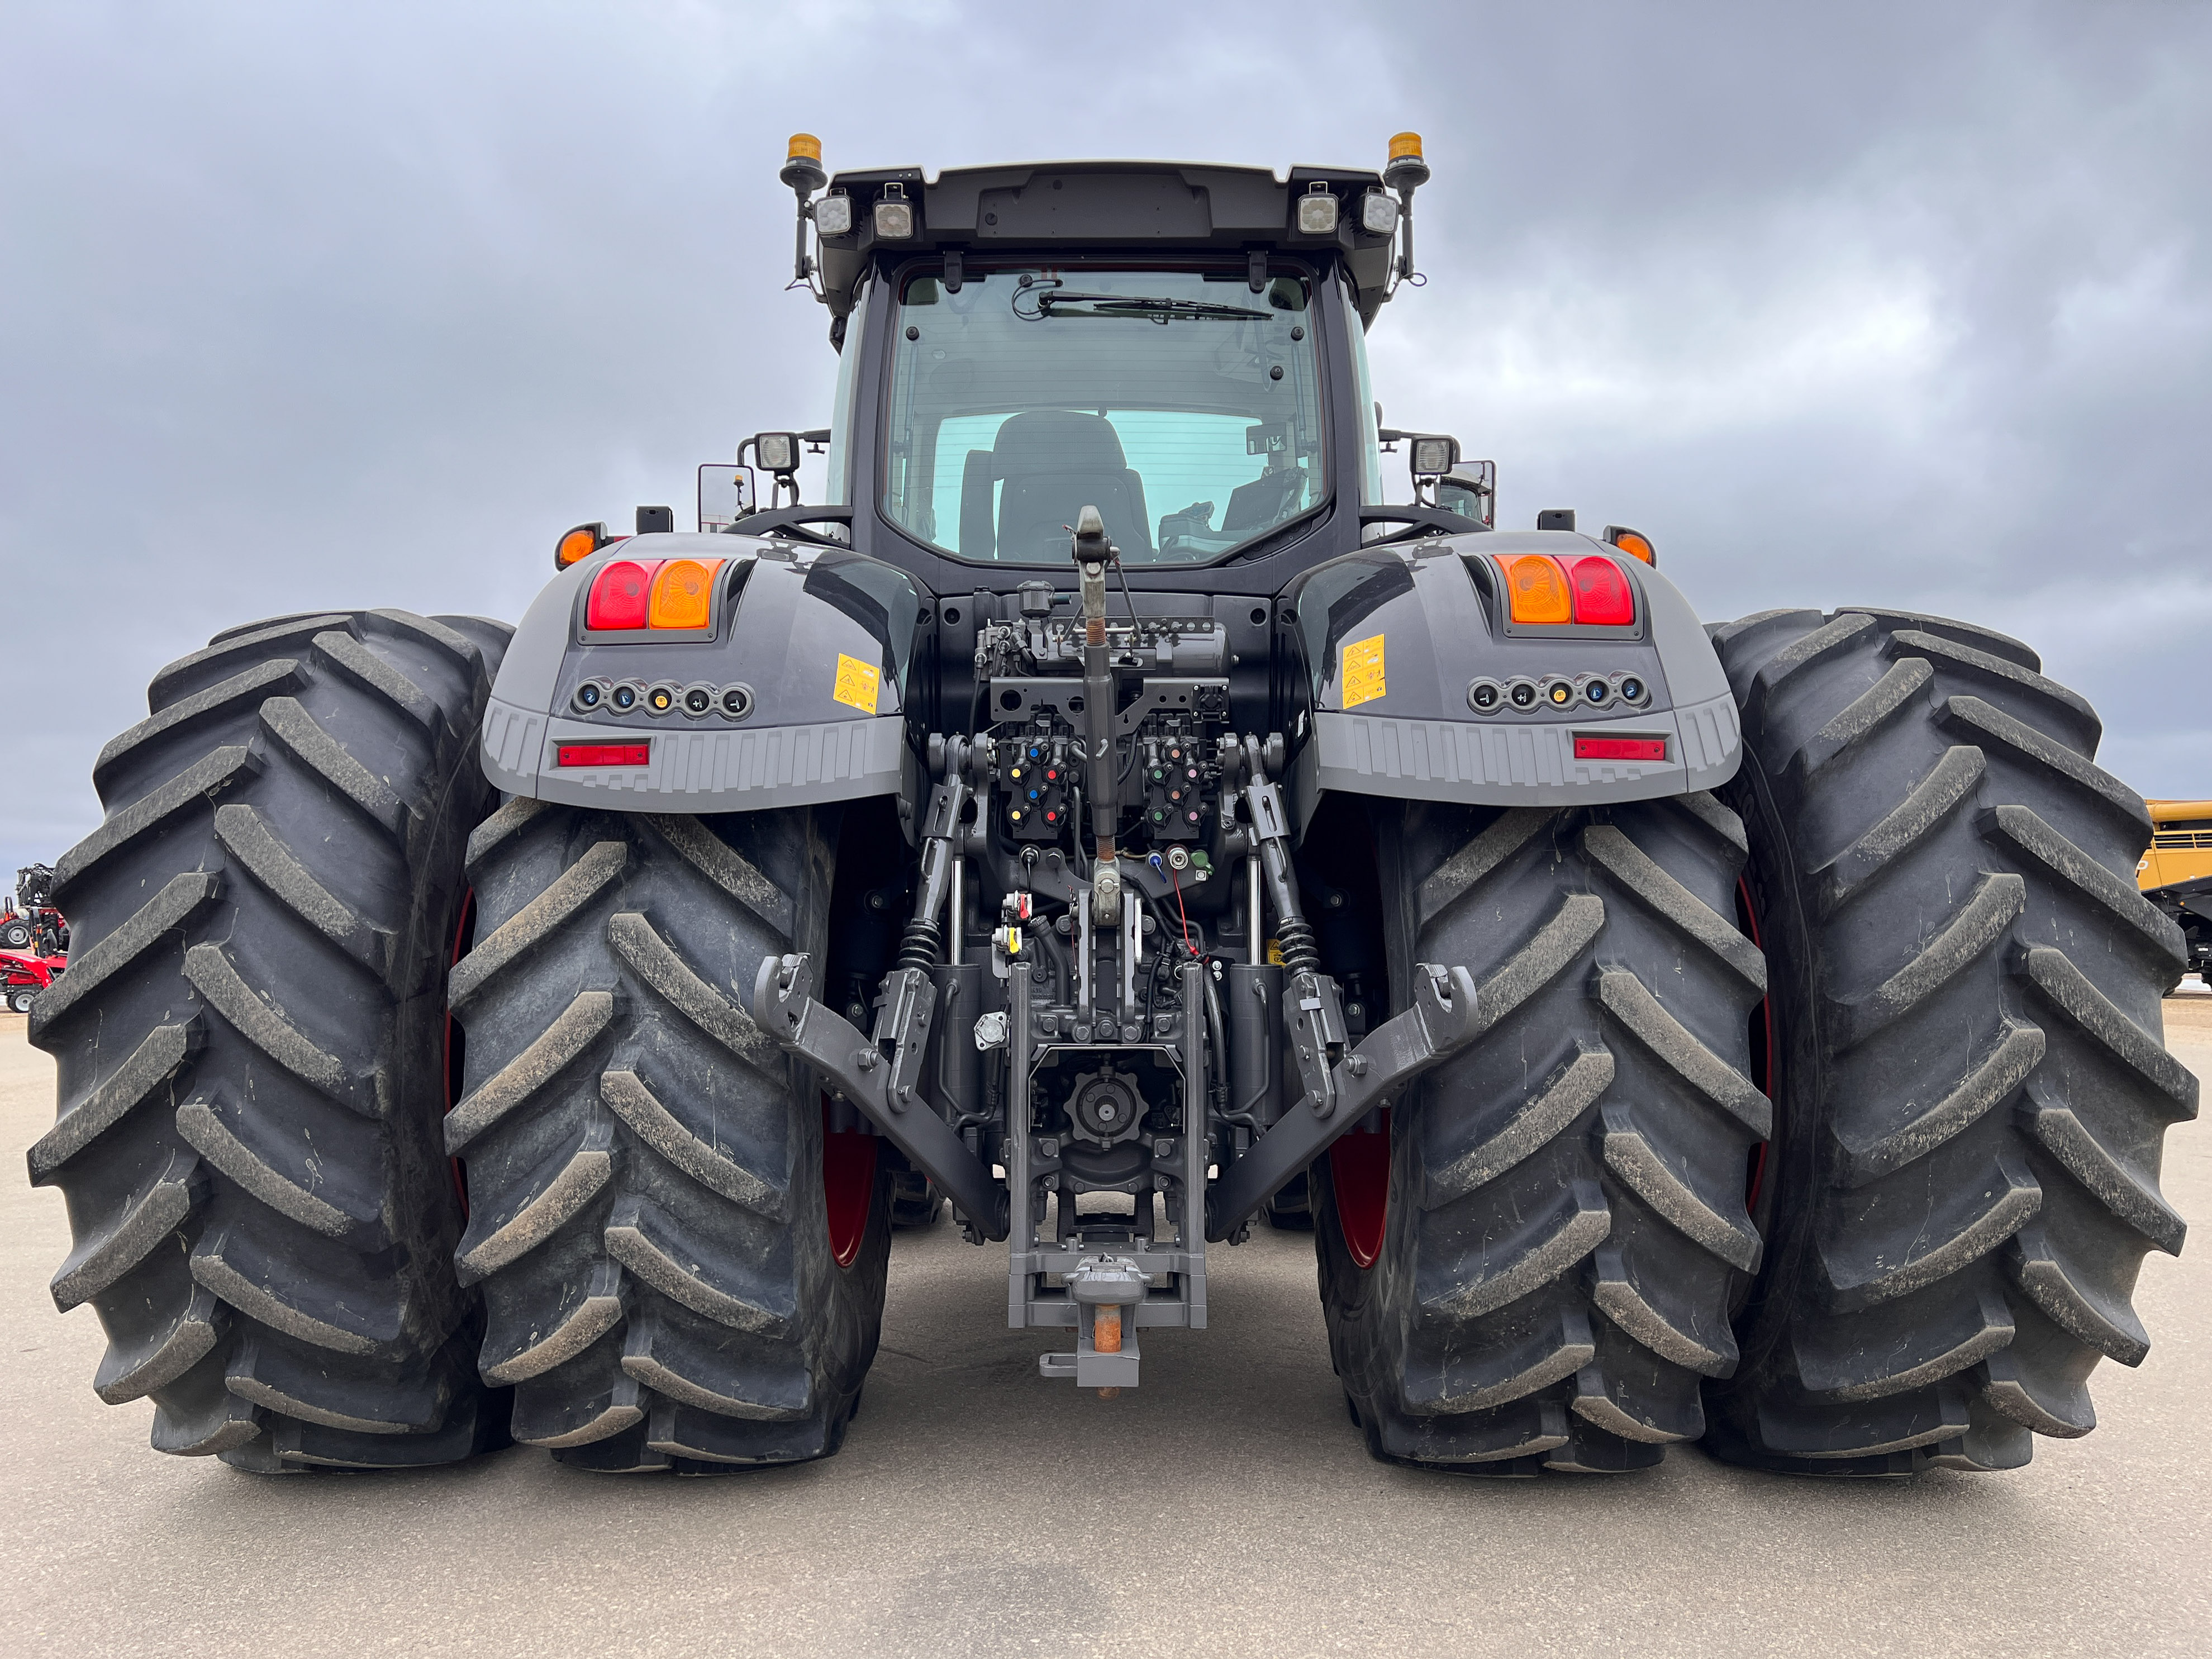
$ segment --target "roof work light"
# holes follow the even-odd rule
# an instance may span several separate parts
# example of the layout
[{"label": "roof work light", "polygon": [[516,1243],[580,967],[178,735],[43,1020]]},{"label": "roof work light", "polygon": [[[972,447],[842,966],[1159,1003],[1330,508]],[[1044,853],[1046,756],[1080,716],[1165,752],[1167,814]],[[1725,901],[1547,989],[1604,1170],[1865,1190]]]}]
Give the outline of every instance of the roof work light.
[{"label": "roof work light", "polygon": [[875,236],[881,240],[902,240],[913,239],[915,230],[915,206],[906,198],[903,183],[893,181],[883,185],[884,194],[873,205],[872,224]]}]

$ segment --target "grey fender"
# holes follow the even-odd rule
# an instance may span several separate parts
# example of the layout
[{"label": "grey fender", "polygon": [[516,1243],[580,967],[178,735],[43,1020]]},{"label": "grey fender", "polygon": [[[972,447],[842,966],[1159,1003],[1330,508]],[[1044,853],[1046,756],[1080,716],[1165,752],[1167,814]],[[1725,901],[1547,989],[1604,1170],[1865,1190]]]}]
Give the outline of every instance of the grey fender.
[{"label": "grey fender", "polygon": [[[890,566],[843,550],[741,536],[673,533],[629,537],[560,573],[530,606],[502,662],[482,728],[482,764],[495,786],[517,796],[621,811],[716,812],[804,805],[898,793],[904,755],[904,687],[921,599],[910,578]],[[592,581],[618,560],[723,560],[714,579],[709,626],[684,633],[595,633],[586,626],[586,604]],[[655,688],[673,690],[677,701],[663,714],[648,707]],[[628,711],[616,707],[615,688],[627,687],[637,701]],[[684,697],[703,690],[711,706],[692,713]],[[600,694],[591,707],[578,694],[588,684]]]},{"label": "grey fender", "polygon": [[[1314,710],[1312,738],[1302,747],[1297,783],[1305,811],[1328,790],[1473,804],[1549,807],[1662,797],[1716,787],[1733,776],[1742,755],[1736,708],[1714,649],[1688,603],[1660,572],[1587,537],[1562,531],[1441,537],[1366,549],[1316,568],[1294,589],[1300,646]],[[1630,629],[1528,628],[1511,623],[1494,556],[1529,553],[1607,558],[1625,573],[1636,594],[1636,623]],[[1532,683],[1540,691],[1536,707],[1519,710],[1504,698],[1487,714],[1473,707],[1470,689],[1484,680],[1501,688]],[[1577,757],[1577,739],[1627,738],[1662,746],[1649,758]],[[1572,688],[1571,701],[1557,707],[1541,694],[1559,683]],[[1624,702],[1617,689],[1632,679],[1646,690],[1643,700]],[[1587,695],[1593,680],[1605,685],[1597,702]]]}]

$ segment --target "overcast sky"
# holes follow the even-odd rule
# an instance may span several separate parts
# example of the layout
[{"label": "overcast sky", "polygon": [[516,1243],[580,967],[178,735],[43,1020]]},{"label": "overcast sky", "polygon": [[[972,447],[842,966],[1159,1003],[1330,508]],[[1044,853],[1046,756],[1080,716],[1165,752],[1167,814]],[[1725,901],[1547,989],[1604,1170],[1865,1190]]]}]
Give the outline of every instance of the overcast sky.
[{"label": "overcast sky", "polygon": [[2212,6],[2179,3],[1320,5],[603,4],[0,3],[0,639],[11,690],[0,871],[56,856],[98,821],[88,767],[101,742],[143,715],[149,675],[221,629],[264,614],[357,605],[519,617],[567,524],[690,499],[693,469],[757,428],[826,424],[833,362],[819,307],[788,293],[792,199],[775,177],[793,130],[818,132],[831,167],[1135,155],[1253,164],[1381,163],[1392,131],[1419,130],[1437,177],[1418,200],[1425,289],[1401,292],[1370,337],[1390,422],[1454,433],[1498,466],[1503,524],[1556,505],[1650,532],[1670,574],[1708,619],[1786,604],[1917,605],[2014,631],[2106,715],[2105,764],[2148,794],[2212,794]]}]

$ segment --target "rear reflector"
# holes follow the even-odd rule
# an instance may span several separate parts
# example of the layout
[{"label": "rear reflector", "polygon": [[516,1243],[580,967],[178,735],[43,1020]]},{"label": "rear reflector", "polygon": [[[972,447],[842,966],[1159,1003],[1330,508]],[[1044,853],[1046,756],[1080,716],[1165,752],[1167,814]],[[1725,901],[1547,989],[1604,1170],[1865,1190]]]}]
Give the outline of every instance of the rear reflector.
[{"label": "rear reflector", "polygon": [[645,766],[650,762],[650,744],[562,744],[557,746],[556,763],[561,768],[606,766]]},{"label": "rear reflector", "polygon": [[1595,737],[1577,735],[1574,739],[1574,757],[1578,760],[1601,760],[1664,762],[1667,758],[1664,738]]}]

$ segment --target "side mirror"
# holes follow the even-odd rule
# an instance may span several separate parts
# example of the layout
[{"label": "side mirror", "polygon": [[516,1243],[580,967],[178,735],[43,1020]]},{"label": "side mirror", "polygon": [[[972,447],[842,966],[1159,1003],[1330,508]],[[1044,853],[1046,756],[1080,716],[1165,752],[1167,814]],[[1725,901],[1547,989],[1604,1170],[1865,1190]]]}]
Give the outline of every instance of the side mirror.
[{"label": "side mirror", "polygon": [[755,501],[754,476],[750,467],[725,464],[703,464],[697,468],[697,528],[702,534],[726,530],[753,510]]},{"label": "side mirror", "polygon": [[1436,505],[1443,510],[1457,514],[1492,530],[1495,526],[1495,463],[1486,460],[1461,465],[1458,471],[1438,479],[1436,484]]}]

